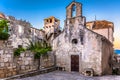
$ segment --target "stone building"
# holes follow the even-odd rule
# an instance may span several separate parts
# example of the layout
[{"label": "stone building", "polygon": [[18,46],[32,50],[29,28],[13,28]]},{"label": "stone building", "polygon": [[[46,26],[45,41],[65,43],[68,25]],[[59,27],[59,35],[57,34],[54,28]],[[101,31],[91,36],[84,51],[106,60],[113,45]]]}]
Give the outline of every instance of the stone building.
[{"label": "stone building", "polygon": [[51,17],[44,19],[44,29],[46,34],[51,33],[52,33],[57,29],[59,29],[60,24],[60,20],[52,16]]},{"label": "stone building", "polygon": [[57,37],[53,40],[53,51],[55,52],[56,60],[56,66],[63,69],[64,70],[71,72],[72,71],[77,71],[81,73],[91,74],[98,75],[108,74],[112,74],[112,67],[110,63],[112,54],[113,54],[113,46],[112,42],[111,42],[105,37],[91,30],[86,27],[86,19],[82,14],[82,4],[78,2],[74,2],[73,0],[66,8],[66,18],[65,22],[64,31]]},{"label": "stone building", "polygon": [[8,40],[8,44],[13,46],[13,48],[18,48],[18,46],[22,46],[24,47],[28,46],[28,45],[30,41],[34,42],[44,40],[48,42],[50,44],[52,44],[53,39],[58,36],[61,32],[60,27],[60,20],[59,20],[56,18],[52,16],[48,18],[44,19],[44,25],[43,29],[44,28],[43,30],[41,29],[34,28],[30,23],[24,20],[18,20],[14,18],[16,17],[10,16],[6,16],[2,13],[0,13],[0,19],[5,19],[9,21],[8,25],[9,31],[10,36]]},{"label": "stone building", "polygon": [[114,30],[114,24],[112,22],[104,20],[99,21],[98,19],[97,21],[93,21],[89,22],[86,23],[86,27],[91,30],[106,37],[109,41],[111,41],[112,44],[114,40],[113,36]]},{"label": "stone building", "polygon": [[[44,40],[45,38],[45,32],[42,30],[37,29],[33,27],[32,26],[29,22],[21,20],[18,20],[14,18],[16,17],[9,16],[5,16],[5,17],[1,17],[1,19],[5,19],[9,21],[8,25],[9,31],[10,36],[8,40],[2,41],[4,40],[0,40],[0,79],[2,78],[9,77],[19,74],[26,73],[32,71],[36,71],[42,68],[54,66],[54,56],[50,51],[48,57],[42,57],[42,60],[36,59],[35,60],[34,54],[33,52],[28,50],[24,52],[23,52],[18,56],[16,57],[14,54],[14,50],[16,50],[16,48],[21,47],[21,46],[25,48],[26,47],[29,45],[30,41],[34,42]],[[38,62],[41,61],[41,63]],[[3,14],[1,15],[3,16]]]},{"label": "stone building", "polygon": [[34,42],[39,40],[44,39],[44,31],[37,29],[33,27],[32,26],[30,23],[22,20],[18,20],[14,18],[16,17],[8,16],[6,17],[9,22],[8,26],[9,24],[9,32],[10,36],[8,40],[8,44],[13,46],[13,48],[18,48],[18,46],[23,46],[24,47],[28,46],[28,45],[30,41]]},{"label": "stone building", "polygon": [[59,35],[61,31],[60,28],[60,20],[52,16],[51,17],[44,19],[44,25],[45,37],[46,41],[50,44],[52,44],[53,39]]},{"label": "stone building", "polygon": [[0,13],[0,19],[5,19],[5,15],[2,13]]},{"label": "stone building", "polygon": [[[10,36],[8,40],[6,41],[0,41],[0,78],[12,76],[21,73],[26,73],[26,72],[38,70],[38,67],[42,68],[47,67],[54,66],[54,62],[56,62],[57,67],[70,72],[73,71],[77,71],[84,74],[92,74],[96,75],[111,74],[112,70],[111,61],[113,53],[113,38],[114,26],[112,22],[106,21],[97,21],[87,22],[86,24],[86,19],[82,14],[82,4],[78,2],[72,1],[66,8],[66,19],[64,22],[64,29],[61,33],[60,26],[60,20],[59,20],[54,17],[53,16],[48,18],[44,19],[44,30],[40,30],[33,27],[32,26],[29,22],[15,19],[15,17],[9,16],[5,16],[4,14],[0,14],[0,19],[7,19],[9,22],[9,32]],[[38,41],[42,41],[40,40],[45,40],[50,44],[52,45],[53,49],[53,51],[49,53],[48,58],[46,56],[44,59],[44,57],[40,59],[41,63],[39,64],[35,61],[33,53],[29,51],[23,52],[20,56],[15,58],[13,54],[14,53],[14,49],[19,47],[20,46],[27,47],[30,41],[34,42]],[[55,60],[54,58],[54,54],[56,58]]]}]

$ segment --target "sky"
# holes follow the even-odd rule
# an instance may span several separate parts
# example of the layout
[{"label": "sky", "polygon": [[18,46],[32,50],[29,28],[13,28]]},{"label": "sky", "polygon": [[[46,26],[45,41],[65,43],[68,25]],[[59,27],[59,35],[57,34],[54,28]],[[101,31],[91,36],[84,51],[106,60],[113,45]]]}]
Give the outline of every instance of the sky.
[{"label": "sky", "polygon": [[[13,16],[17,19],[22,19],[30,22],[34,27],[39,29],[43,28],[44,24],[43,23],[43,19],[48,17],[50,16],[54,16],[59,19],[60,19],[61,23],[60,26],[63,27],[64,27],[64,21],[66,18],[66,6],[74,0],[0,0],[0,12],[4,13],[5,15],[9,15]],[[95,15],[97,20],[106,20],[110,21],[114,23],[114,34],[115,42],[114,40],[115,48],[116,49],[120,49],[120,17],[120,0],[77,0],[75,1],[79,2],[83,4],[83,16],[85,16],[87,21],[91,21],[95,20]]]},{"label": "sky", "polygon": [[114,50],[114,54],[115,53],[120,55],[120,50]]}]

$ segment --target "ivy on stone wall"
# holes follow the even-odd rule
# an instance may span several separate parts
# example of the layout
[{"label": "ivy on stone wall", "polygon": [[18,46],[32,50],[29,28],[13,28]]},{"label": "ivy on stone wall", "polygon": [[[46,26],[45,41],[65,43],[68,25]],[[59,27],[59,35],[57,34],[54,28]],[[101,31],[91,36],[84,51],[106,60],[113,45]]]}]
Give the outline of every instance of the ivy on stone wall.
[{"label": "ivy on stone wall", "polygon": [[0,40],[7,40],[9,38],[8,29],[8,24],[7,26],[8,21],[3,19],[1,20],[0,21]]}]

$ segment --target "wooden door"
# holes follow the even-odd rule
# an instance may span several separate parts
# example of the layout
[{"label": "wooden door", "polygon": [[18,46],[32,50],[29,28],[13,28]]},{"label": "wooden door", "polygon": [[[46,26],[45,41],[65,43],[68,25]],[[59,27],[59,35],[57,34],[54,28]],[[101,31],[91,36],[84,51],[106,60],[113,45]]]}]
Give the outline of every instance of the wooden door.
[{"label": "wooden door", "polygon": [[75,71],[79,72],[79,55],[71,55],[71,71]]}]

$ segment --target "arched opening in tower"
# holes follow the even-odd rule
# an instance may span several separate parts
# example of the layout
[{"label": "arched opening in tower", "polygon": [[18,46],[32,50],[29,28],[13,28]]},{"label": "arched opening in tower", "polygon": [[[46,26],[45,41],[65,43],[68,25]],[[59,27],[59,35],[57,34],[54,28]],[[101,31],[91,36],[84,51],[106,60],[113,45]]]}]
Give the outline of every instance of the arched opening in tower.
[{"label": "arched opening in tower", "polygon": [[76,5],[74,3],[72,6],[72,17],[76,17]]}]

